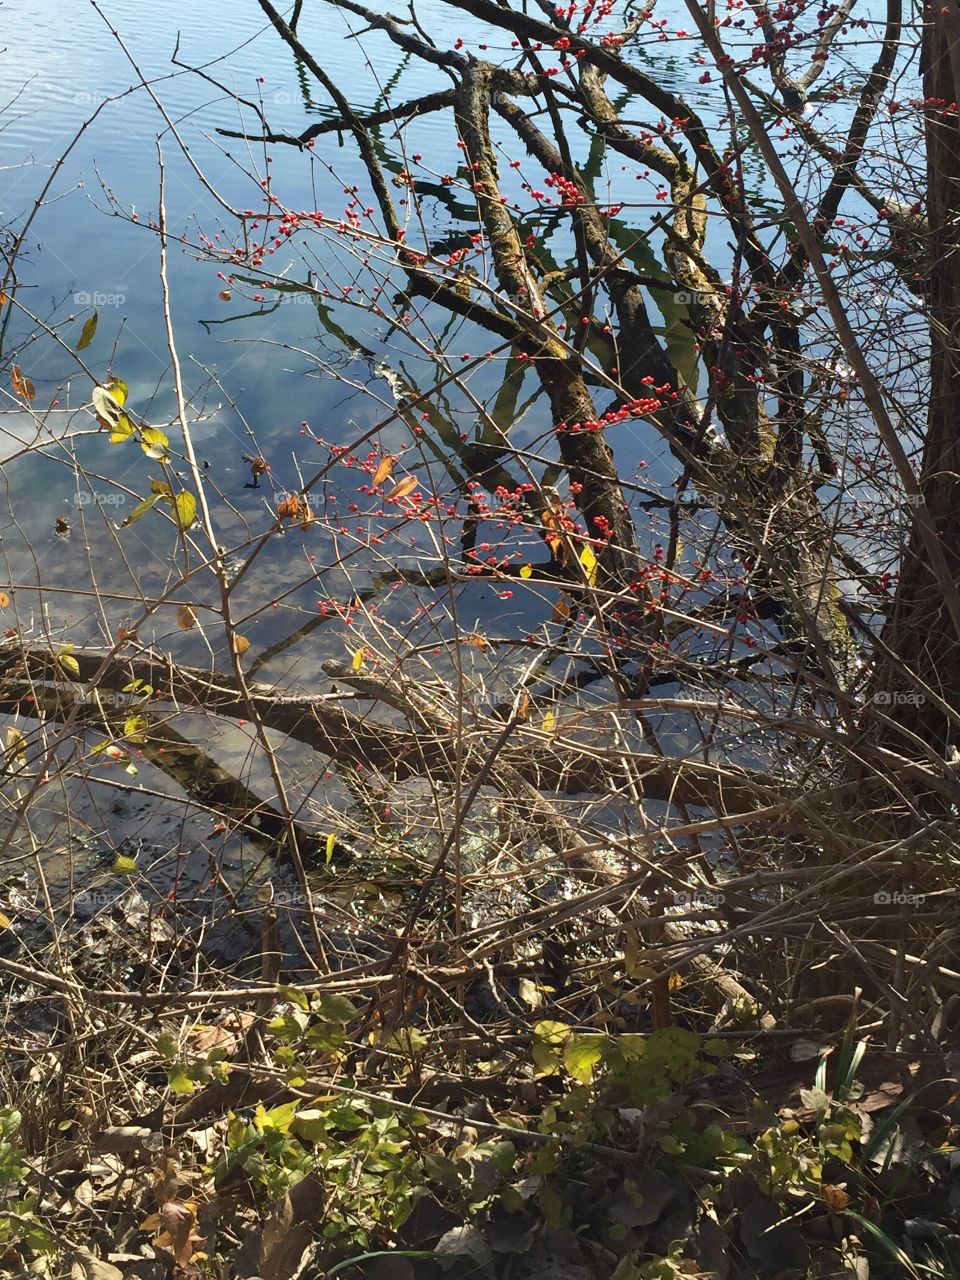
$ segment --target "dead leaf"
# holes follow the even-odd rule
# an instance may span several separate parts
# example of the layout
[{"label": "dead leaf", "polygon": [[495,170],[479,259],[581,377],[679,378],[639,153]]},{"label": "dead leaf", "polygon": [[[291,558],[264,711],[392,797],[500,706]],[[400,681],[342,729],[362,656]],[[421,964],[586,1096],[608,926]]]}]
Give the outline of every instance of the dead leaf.
[{"label": "dead leaf", "polygon": [[192,1204],[176,1200],[170,1200],[162,1205],[158,1213],[152,1215],[141,1224],[141,1228],[158,1232],[154,1238],[154,1244],[171,1252],[178,1267],[183,1268],[188,1266],[198,1245],[202,1245],[205,1241],[195,1230],[197,1224],[195,1208]]},{"label": "dead leaf", "polygon": [[564,621],[570,618],[570,606],[566,597],[560,597],[556,603],[553,609],[550,621],[553,623]]},{"label": "dead leaf", "polygon": [[34,383],[24,375],[20,366],[13,364],[11,368],[11,383],[14,394],[28,401],[33,401],[36,396],[36,389]]},{"label": "dead leaf", "polygon": [[241,657],[249,650],[251,643],[247,638],[241,635],[235,635],[233,639],[233,647],[236,654]]},{"label": "dead leaf", "polygon": [[371,486],[375,488],[382,484],[391,475],[397,460],[395,456],[387,455],[381,461],[373,475],[371,482]]},{"label": "dead leaf", "polygon": [[402,480],[386,495],[386,501],[396,501],[411,494],[419,485],[419,478],[413,475],[409,475]]},{"label": "dead leaf", "polygon": [[489,643],[483,636],[478,633],[472,633],[466,638],[466,643],[483,651],[489,649]]},{"label": "dead leaf", "polygon": [[70,526],[68,520],[62,516],[58,516],[55,521],[55,533],[62,536],[70,534]]},{"label": "dead leaf", "polygon": [[221,301],[228,302],[232,299],[232,292],[228,289],[224,289],[219,292],[218,296]]},{"label": "dead leaf", "polygon": [[289,519],[293,521],[300,520],[303,516],[307,504],[300,494],[289,494],[278,501],[277,512],[280,519]]},{"label": "dead leaf", "polygon": [[117,1267],[110,1263],[97,1258],[88,1248],[78,1247],[71,1262],[70,1271],[71,1280],[123,1280],[123,1272]]},{"label": "dead leaf", "polygon": [[11,599],[8,593],[0,589],[0,608],[6,608],[11,604]]},{"label": "dead leaf", "polygon": [[850,1204],[851,1198],[843,1188],[830,1184],[823,1184],[820,1195],[830,1211],[834,1213],[840,1213]]},{"label": "dead leaf", "polygon": [[196,615],[190,606],[186,604],[182,604],[178,609],[176,617],[178,626],[181,630],[186,631],[192,630],[196,625]]}]

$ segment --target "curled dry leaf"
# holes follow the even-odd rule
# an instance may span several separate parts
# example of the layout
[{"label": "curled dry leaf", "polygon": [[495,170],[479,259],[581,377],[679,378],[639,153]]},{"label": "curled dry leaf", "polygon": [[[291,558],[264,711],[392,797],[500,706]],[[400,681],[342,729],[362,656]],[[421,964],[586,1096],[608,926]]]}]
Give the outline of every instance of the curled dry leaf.
[{"label": "curled dry leaf", "polygon": [[234,652],[241,657],[250,649],[251,643],[246,637],[239,635],[235,635],[233,641]]},{"label": "curled dry leaf", "polygon": [[485,650],[489,648],[489,643],[483,636],[475,632],[467,636],[466,643],[481,650]]},{"label": "curled dry leaf", "polygon": [[386,496],[386,501],[395,501],[405,497],[412,493],[419,486],[419,479],[414,475],[409,475],[400,481]]},{"label": "curled dry leaf", "polygon": [[178,609],[176,617],[178,626],[181,630],[186,631],[193,629],[196,625],[196,616],[190,605],[182,604]]},{"label": "curled dry leaf", "polygon": [[24,375],[20,366],[13,364],[11,368],[11,385],[14,392],[19,397],[28,401],[33,401],[36,396],[36,389],[34,383]]},{"label": "curled dry leaf", "polygon": [[375,488],[382,484],[391,475],[397,460],[395,456],[387,455],[381,461],[373,475],[371,482],[371,486]]},{"label": "curled dry leaf", "polygon": [[141,1229],[156,1231],[154,1241],[155,1245],[172,1253],[178,1268],[186,1268],[190,1263],[196,1249],[206,1241],[196,1231],[197,1222],[195,1206],[178,1200],[170,1200],[162,1205],[158,1213],[150,1215],[141,1225]]},{"label": "curled dry leaf", "polygon": [[292,521],[298,521],[304,519],[309,509],[303,497],[298,494],[289,494],[278,501],[277,512],[281,520],[288,519]]},{"label": "curled dry leaf", "polygon": [[232,292],[228,289],[224,289],[219,292],[218,296],[221,301],[228,302],[232,299]]}]

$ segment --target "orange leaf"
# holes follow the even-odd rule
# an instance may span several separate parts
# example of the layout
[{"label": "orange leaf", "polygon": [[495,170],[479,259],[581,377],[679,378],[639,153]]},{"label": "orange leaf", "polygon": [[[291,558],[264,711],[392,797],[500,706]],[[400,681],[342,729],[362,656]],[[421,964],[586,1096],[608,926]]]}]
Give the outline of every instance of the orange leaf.
[{"label": "orange leaf", "polygon": [[415,490],[418,486],[419,480],[416,476],[410,475],[401,480],[386,496],[386,501],[395,501],[407,496]]},{"label": "orange leaf", "polygon": [[489,648],[487,640],[481,635],[477,633],[472,633],[466,638],[466,643],[481,650],[485,650]]},{"label": "orange leaf", "polygon": [[5,609],[11,604],[11,597],[4,591],[0,590],[0,609]]},{"label": "orange leaf", "polygon": [[554,606],[551,617],[551,623],[555,623],[564,621],[570,617],[570,606],[566,597],[560,597]]},{"label": "orange leaf", "polygon": [[20,367],[15,364],[11,366],[11,385],[15,394],[28,401],[33,401],[36,396],[36,388],[32,381],[24,375]]},{"label": "orange leaf", "polygon": [[381,461],[373,475],[371,482],[372,487],[376,488],[389,478],[398,458],[388,455]]},{"label": "orange leaf", "polygon": [[232,296],[231,291],[227,289],[224,289],[219,292],[218,296],[221,301],[228,302],[231,300]]},{"label": "orange leaf", "polygon": [[302,497],[298,494],[290,494],[279,500],[277,509],[280,519],[299,520],[305,516],[307,507]]},{"label": "orange leaf", "polygon": [[241,657],[249,650],[251,642],[246,637],[239,635],[235,635],[233,642],[234,652]]}]

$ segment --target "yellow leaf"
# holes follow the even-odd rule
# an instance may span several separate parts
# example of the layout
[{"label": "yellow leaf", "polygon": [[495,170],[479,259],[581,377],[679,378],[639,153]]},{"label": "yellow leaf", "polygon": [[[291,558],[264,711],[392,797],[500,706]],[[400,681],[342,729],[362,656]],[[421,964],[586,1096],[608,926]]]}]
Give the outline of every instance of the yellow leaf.
[{"label": "yellow leaf", "polygon": [[69,651],[63,650],[57,656],[57,661],[62,668],[70,674],[78,678],[80,675],[80,670],[78,661]]},{"label": "yellow leaf", "polygon": [[152,427],[144,427],[141,432],[141,446],[148,457],[157,460],[166,461],[169,457],[169,440],[165,433],[158,428]]},{"label": "yellow leaf", "polygon": [[519,576],[524,579],[529,579],[533,574],[533,569],[531,565],[528,564],[521,567],[519,571]]},{"label": "yellow leaf", "polygon": [[185,531],[192,526],[196,518],[197,505],[194,497],[189,491],[182,491],[176,495],[174,502],[174,511],[181,529]]},{"label": "yellow leaf", "polygon": [[115,423],[111,426],[109,440],[111,444],[123,443],[132,438],[135,434],[135,428],[133,423],[126,413],[121,412]]},{"label": "yellow leaf", "polygon": [[241,657],[249,650],[251,642],[245,637],[241,635],[235,635],[233,642],[234,652]]},{"label": "yellow leaf", "polygon": [[124,855],[118,855],[113,864],[111,870],[116,874],[130,875],[137,871],[137,864],[135,859]]},{"label": "yellow leaf", "polygon": [[542,726],[543,731],[548,733],[553,732],[556,726],[556,718],[554,712],[551,710],[546,713],[543,719]]},{"label": "yellow leaf", "polygon": [[364,662],[364,652],[362,647],[356,650],[353,654],[352,661],[352,668],[354,672],[358,672],[363,668]]},{"label": "yellow leaf", "polygon": [[173,492],[170,485],[162,481],[151,480],[151,493],[172,501],[173,497]]},{"label": "yellow leaf", "polygon": [[587,584],[591,587],[596,586],[598,570],[598,560],[592,548],[589,544],[585,544],[579,556],[579,561],[583,569]]},{"label": "yellow leaf", "polygon": [[375,488],[382,484],[385,480],[389,478],[394,468],[397,459],[393,456],[387,455],[381,461],[373,475],[371,482],[371,486]]},{"label": "yellow leaf", "polygon": [[336,842],[336,835],[332,832],[328,834],[326,841],[325,855],[327,864],[331,862],[335,848]]},{"label": "yellow leaf", "polygon": [[76,345],[75,350],[81,351],[87,348],[92,341],[97,329],[98,321],[98,314],[95,309],[93,314],[87,319],[83,327],[80,339]]},{"label": "yellow leaf", "polygon": [[0,928],[5,929],[12,927],[12,922],[10,918],[0,911]]},{"label": "yellow leaf", "polygon": [[7,751],[11,758],[17,765],[22,766],[26,764],[26,740],[24,735],[17,727],[11,726],[6,729],[6,745]]},{"label": "yellow leaf", "polygon": [[417,488],[420,480],[414,475],[410,475],[401,480],[386,496],[386,501],[395,501],[407,496]]}]

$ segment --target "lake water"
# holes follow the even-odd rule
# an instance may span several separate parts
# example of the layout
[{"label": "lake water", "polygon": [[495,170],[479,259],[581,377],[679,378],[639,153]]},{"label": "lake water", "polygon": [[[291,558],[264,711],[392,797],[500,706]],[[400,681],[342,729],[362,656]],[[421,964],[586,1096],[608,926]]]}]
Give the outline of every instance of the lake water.
[{"label": "lake water", "polygon": [[[286,208],[339,217],[358,186],[362,207],[373,202],[351,138],[322,135],[310,156],[293,147],[223,138],[216,129],[256,129],[256,113],[236,99],[260,104],[273,131],[295,133],[330,112],[329,103],[250,0],[206,4],[14,0],[5,6],[6,46],[0,57],[6,105],[0,120],[0,225],[19,228],[53,172],[53,181],[17,260],[18,302],[33,314],[4,308],[3,354],[15,357],[38,390],[30,411],[6,391],[0,407],[0,458],[3,464],[2,564],[19,627],[38,642],[109,645],[117,629],[169,586],[175,535],[149,516],[129,530],[116,530],[158,473],[135,445],[112,446],[85,410],[95,380],[123,377],[135,411],[176,438],[176,407],[163,315],[156,220],[162,154],[172,316],[196,448],[211,486],[218,537],[239,571],[246,547],[273,524],[276,494],[296,488],[328,460],[330,444],[347,447],[382,420],[386,424],[358,453],[393,454],[450,503],[484,455],[473,446],[492,437],[477,424],[479,400],[544,479],[555,478],[551,417],[532,376],[504,354],[469,367],[468,394],[446,387],[434,397],[419,436],[394,412],[397,393],[433,384],[437,369],[422,345],[363,306],[355,244],[331,232],[298,234],[270,246],[265,264],[275,279],[337,288],[353,282],[353,304],[234,281],[224,301],[226,265],[211,260],[211,249],[235,242],[236,224],[223,208],[261,210],[264,176]],[[352,634],[324,605],[365,591],[408,646],[430,650],[453,626],[432,592],[376,586],[395,567],[437,562],[432,531],[407,527],[379,551],[363,472],[343,466],[333,469],[319,496],[325,517],[340,512],[339,534],[328,523],[271,540],[237,589],[235,606],[257,678],[298,689],[323,680],[321,661],[350,657]],[[352,39],[363,23],[327,5],[307,2],[298,33],[359,112],[448,86],[443,74],[403,55],[380,32]],[[388,173],[395,177],[415,154],[434,176],[421,206],[427,240],[455,248],[474,227],[442,175],[456,172],[458,156],[448,111],[414,120],[401,141],[389,125],[375,135]],[[659,242],[635,239],[659,211],[655,180],[644,181],[615,154],[590,153],[574,138],[599,200],[626,206],[615,222],[616,238],[644,274],[660,275]],[[555,599],[488,583],[465,584],[456,596],[459,620],[515,641],[549,620]],[[622,474],[654,488],[671,484],[679,469],[652,426],[631,422],[613,437]],[[110,849],[156,831],[157,809],[133,794],[120,805],[86,793],[88,837]],[[716,123],[717,95],[699,84],[696,42],[687,37],[665,48],[653,37],[635,52]],[[696,386],[696,362],[682,305],[651,289],[650,309],[677,364]],[[202,634],[179,630],[173,607],[155,614],[139,633],[184,661],[209,665],[212,654]],[[216,755],[270,795],[273,786],[244,729],[226,724],[210,732]],[[438,44],[484,41],[479,25],[436,0],[416,9]],[[454,366],[491,345],[472,325],[426,313]],[[564,223],[545,214],[535,226],[541,260],[564,265],[572,247]],[[289,784],[294,800],[315,790],[316,768],[308,753],[291,753]],[[100,319],[81,372],[72,351],[94,306]],[[712,229],[707,252],[722,270],[729,262],[728,231]],[[500,134],[507,195],[525,198],[506,157],[521,153]],[[271,474],[254,490],[243,451],[269,458]],[[668,535],[660,513],[652,512],[640,530],[650,548]],[[36,830],[45,840],[62,831],[62,811],[53,804]],[[194,603],[217,602],[210,577],[189,584]],[[516,540],[514,555],[538,559],[539,539]],[[659,7],[671,30],[683,25],[683,5]],[[748,179],[768,191],[754,158],[746,157]],[[477,652],[470,660],[485,663],[496,691],[498,663]],[[387,268],[381,283],[388,297],[399,283]],[[210,635],[215,659],[223,664],[222,639]],[[507,54],[494,40],[490,57]]]}]

